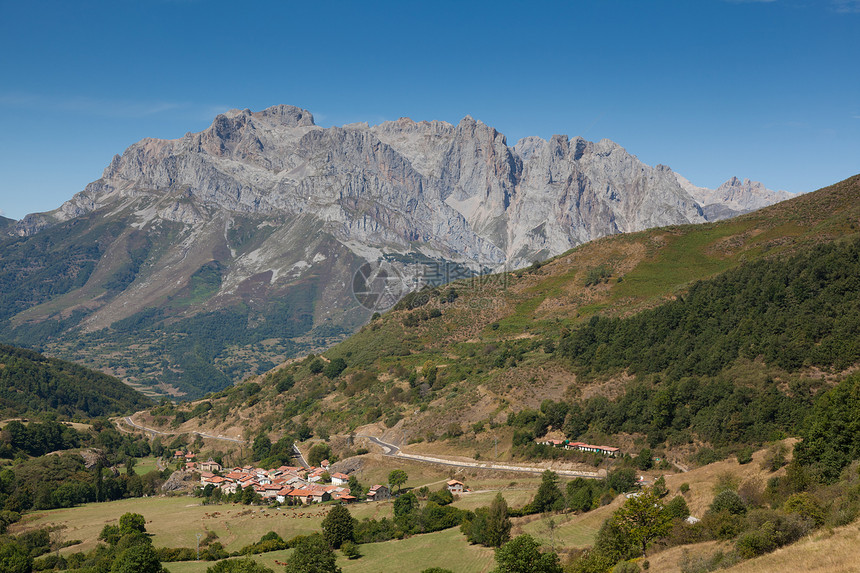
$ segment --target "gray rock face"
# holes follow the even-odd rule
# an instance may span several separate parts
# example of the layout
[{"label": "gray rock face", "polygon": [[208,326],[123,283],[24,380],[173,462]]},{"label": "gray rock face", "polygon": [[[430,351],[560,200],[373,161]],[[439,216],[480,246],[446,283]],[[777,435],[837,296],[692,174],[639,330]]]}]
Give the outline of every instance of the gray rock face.
[{"label": "gray rock face", "polygon": [[139,213],[140,219],[157,219],[197,226],[209,219],[208,211],[265,214],[311,215],[323,221],[339,240],[364,256],[369,248],[381,252],[418,250],[427,255],[452,259],[472,266],[517,267],[559,253],[596,237],[661,225],[704,221],[700,206],[683,190],[669,168],[647,166],[612,141],[592,142],[555,135],[549,142],[531,136],[510,147],[502,133],[468,116],[455,126],[444,122],[415,122],[406,118],[372,127],[362,124],[324,129],[314,125],[312,113],[290,106],[279,106],[256,112],[234,110],[216,117],[209,129],[172,141],[144,139],[114,158],[101,177],[53,213],[30,216],[17,225],[19,234],[31,234],[50,224],[106,207],[117,208],[145,195],[157,200],[159,207]]}]

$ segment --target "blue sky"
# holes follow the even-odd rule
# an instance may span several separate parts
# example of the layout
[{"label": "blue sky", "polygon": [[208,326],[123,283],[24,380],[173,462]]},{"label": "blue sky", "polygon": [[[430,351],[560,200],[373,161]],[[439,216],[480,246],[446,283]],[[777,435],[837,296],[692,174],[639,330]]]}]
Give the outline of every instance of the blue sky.
[{"label": "blue sky", "polygon": [[419,1],[222,2],[201,0],[1,1],[0,12],[0,209],[8,218],[53,209],[99,177],[112,156],[143,137],[175,138],[207,127],[217,113],[233,108],[261,109],[281,102],[308,108],[323,127],[364,120],[372,124],[404,116],[457,122],[467,113],[506,134],[510,145],[528,134],[547,138],[556,133],[617,141],[648,164],[665,163],[700,186],[715,187],[733,175],[760,180],[771,188],[803,193],[860,173],[860,0],[735,0]]}]

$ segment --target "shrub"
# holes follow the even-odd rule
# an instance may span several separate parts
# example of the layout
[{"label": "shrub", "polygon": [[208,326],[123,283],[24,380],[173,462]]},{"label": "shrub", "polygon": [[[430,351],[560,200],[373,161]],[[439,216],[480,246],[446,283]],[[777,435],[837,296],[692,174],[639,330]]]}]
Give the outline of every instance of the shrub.
[{"label": "shrub", "polygon": [[787,449],[783,443],[777,443],[770,448],[764,460],[763,467],[771,472],[775,472],[785,465]]},{"label": "shrub", "polygon": [[323,371],[324,375],[330,379],[336,378],[346,369],[347,365],[343,358],[334,358],[326,365]]},{"label": "shrub", "polygon": [[611,573],[639,573],[640,569],[637,563],[632,561],[622,561],[614,566],[611,571]]},{"label": "shrub", "polygon": [[737,491],[740,481],[732,472],[723,472],[717,476],[713,488],[713,493],[716,495],[726,490]]},{"label": "shrub", "polygon": [[668,515],[674,519],[686,519],[690,514],[688,506],[683,496],[678,495],[668,502],[665,507]]},{"label": "shrub", "polygon": [[309,371],[313,374],[318,374],[322,372],[325,366],[323,362],[319,358],[314,358],[309,365]]},{"label": "shrub", "polygon": [[207,569],[205,573],[273,573],[273,570],[263,565],[259,564],[255,561],[246,557],[247,558],[225,561],[221,561],[215,565]]},{"label": "shrub", "polygon": [[363,556],[360,551],[358,545],[351,541],[345,541],[341,546],[341,550],[346,557],[351,560],[357,559]]},{"label": "shrub", "polygon": [[825,517],[825,513],[819,502],[813,496],[806,492],[802,492],[790,496],[786,501],[783,507],[784,511],[789,514],[797,514],[803,517],[808,518],[814,522],[816,526],[820,526],[824,523]]},{"label": "shrub", "polygon": [[741,557],[748,559],[772,551],[777,548],[773,540],[771,528],[773,524],[767,523],[769,527],[763,530],[749,531],[741,534],[736,543],[736,548]]},{"label": "shrub", "polygon": [[454,495],[443,486],[440,490],[430,493],[428,497],[428,501],[433,502],[441,506],[448,505],[454,501],[453,496]]},{"label": "shrub", "polygon": [[716,495],[710,506],[708,511],[712,513],[717,513],[723,511],[727,511],[731,514],[738,515],[745,513],[747,508],[743,501],[737,492],[730,490],[724,490]]},{"label": "shrub", "polygon": [[746,520],[747,530],[738,539],[736,545],[739,555],[748,558],[763,554],[798,540],[809,532],[813,527],[813,521],[796,514],[785,515],[773,510],[756,510],[749,513]]},{"label": "shrub", "polygon": [[733,514],[726,510],[716,512],[707,511],[702,520],[702,525],[712,538],[721,539],[725,540],[734,538],[744,529],[744,521],[743,516]]},{"label": "shrub", "polygon": [[293,374],[287,373],[278,380],[276,387],[277,392],[281,393],[285,392],[293,387],[294,383],[294,379]]}]

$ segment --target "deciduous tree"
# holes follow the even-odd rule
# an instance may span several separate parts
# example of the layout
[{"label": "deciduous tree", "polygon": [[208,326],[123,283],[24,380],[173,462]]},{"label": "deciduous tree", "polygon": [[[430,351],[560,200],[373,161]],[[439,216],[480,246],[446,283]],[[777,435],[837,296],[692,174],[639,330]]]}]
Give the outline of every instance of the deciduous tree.
[{"label": "deciduous tree", "polygon": [[650,490],[646,490],[636,495],[631,497],[614,513],[612,518],[618,528],[627,538],[630,542],[641,548],[642,556],[646,556],[647,544],[655,539],[665,536],[671,530],[671,518],[665,509],[661,500]]},{"label": "deciduous tree", "polygon": [[395,469],[390,472],[388,478],[388,482],[391,487],[397,486],[398,490],[398,494],[400,492],[402,485],[406,483],[408,479],[407,473],[403,470],[399,469]]},{"label": "deciduous tree", "polygon": [[341,569],[336,564],[336,555],[322,535],[314,534],[302,540],[295,548],[285,569],[285,573],[341,573]]}]

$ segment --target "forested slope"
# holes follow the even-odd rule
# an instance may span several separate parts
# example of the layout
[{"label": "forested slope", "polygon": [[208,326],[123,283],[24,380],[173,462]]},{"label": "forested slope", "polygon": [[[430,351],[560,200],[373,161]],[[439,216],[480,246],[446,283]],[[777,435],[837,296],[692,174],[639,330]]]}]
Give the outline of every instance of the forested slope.
[{"label": "forested slope", "polygon": [[152,403],[149,399],[117,379],[75,364],[43,356],[36,352],[0,344],[0,414],[5,417],[49,411],[64,417],[96,417],[126,413],[146,407]]}]

